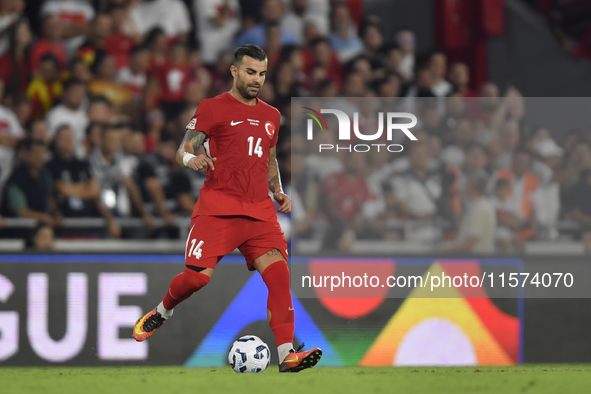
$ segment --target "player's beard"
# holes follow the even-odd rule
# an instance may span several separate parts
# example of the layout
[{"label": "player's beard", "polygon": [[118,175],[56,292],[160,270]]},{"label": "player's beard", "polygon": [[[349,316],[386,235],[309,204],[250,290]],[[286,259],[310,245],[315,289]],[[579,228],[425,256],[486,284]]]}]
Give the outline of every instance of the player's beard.
[{"label": "player's beard", "polygon": [[[239,79],[237,79],[236,87],[240,94],[246,99],[252,99],[257,98],[261,90],[262,86],[261,84],[248,84]],[[257,86],[258,88],[259,89],[255,93],[248,90],[250,86]]]}]

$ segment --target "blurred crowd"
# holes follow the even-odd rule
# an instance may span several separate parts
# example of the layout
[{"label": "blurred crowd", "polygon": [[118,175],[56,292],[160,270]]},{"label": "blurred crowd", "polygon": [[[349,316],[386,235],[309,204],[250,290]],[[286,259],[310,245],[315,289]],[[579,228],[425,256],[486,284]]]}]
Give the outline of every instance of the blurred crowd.
[{"label": "blurred crowd", "polygon": [[[523,124],[525,108],[519,91],[512,87],[502,91],[493,82],[473,87],[468,66],[463,63],[448,64],[445,52],[417,53],[414,32],[402,28],[390,37],[383,34],[384,16],[363,14],[360,0],[48,0],[25,4],[25,0],[0,0],[0,214],[4,217],[34,218],[42,224],[39,228],[62,237],[178,237],[175,218],[190,215],[205,175],[180,168],[174,158],[188,122],[201,100],[228,91],[233,81],[229,71],[235,47],[247,43],[260,45],[268,54],[269,70],[260,98],[276,107],[283,113],[278,152],[283,181],[297,204],[290,234],[299,239],[314,236],[319,223],[344,229],[324,238],[327,247],[347,248],[355,238],[448,240],[460,234],[472,185],[495,206],[495,244],[504,250],[522,249],[526,239],[560,237],[555,223],[563,218],[581,222],[580,238],[591,221],[591,213],[582,202],[591,185],[591,148],[588,134],[572,133],[560,147],[546,129]],[[292,131],[291,97],[352,98],[387,98],[393,108],[404,100],[420,118],[419,144],[408,144],[402,154],[355,155],[344,161],[340,154],[308,155],[305,135]],[[63,218],[106,218],[107,227],[96,234],[62,227]],[[141,218],[145,225],[129,230],[117,225],[117,217]],[[372,128],[372,105],[366,106],[359,121]],[[471,176],[482,171],[486,174],[486,188]],[[156,226],[154,218],[163,218],[166,226]],[[4,235],[18,236],[18,231],[5,229]],[[396,223],[405,223],[402,232]]]},{"label": "blurred crowd", "polygon": [[584,0],[524,0],[534,7],[545,16],[552,31],[556,36],[564,49],[575,57],[584,58],[591,58],[591,2]]},{"label": "blurred crowd", "polygon": [[[432,91],[420,93],[418,97],[377,98],[373,93],[367,93],[365,98],[302,99],[301,106],[312,108],[338,108],[349,113],[358,112],[358,129],[361,134],[372,135],[379,129],[378,113],[409,111],[417,116],[418,124],[412,130],[418,141],[412,141],[399,131],[390,142],[384,133],[378,141],[367,141],[353,137],[351,141],[338,140],[336,131],[315,134],[313,139],[308,138],[305,117],[296,116],[291,140],[292,158],[290,167],[294,212],[294,237],[301,239],[323,238],[322,248],[350,249],[356,240],[414,241],[441,251],[486,253],[497,252],[524,252],[528,241],[583,240],[589,249],[591,214],[591,132],[573,129],[558,142],[546,127],[526,121],[527,101],[516,88],[510,87],[500,96],[496,86],[488,83],[481,88],[480,97],[466,97],[457,88],[445,97],[436,97]],[[335,115],[325,115],[328,130],[339,130]],[[395,142],[405,149],[392,145],[399,153],[389,153],[385,147]],[[341,148],[319,149],[319,144]]]}]

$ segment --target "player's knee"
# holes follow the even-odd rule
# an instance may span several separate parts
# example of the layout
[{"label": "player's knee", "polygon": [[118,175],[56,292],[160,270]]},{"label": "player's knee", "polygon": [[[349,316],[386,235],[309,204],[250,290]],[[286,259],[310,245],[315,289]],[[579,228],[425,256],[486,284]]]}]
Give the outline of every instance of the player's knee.
[{"label": "player's knee", "polygon": [[200,289],[208,284],[210,280],[210,276],[187,267],[184,272],[185,276],[185,280],[186,280],[190,287],[196,291]]},{"label": "player's knee", "polygon": [[266,268],[263,272],[262,276],[264,277],[270,274],[274,277],[277,278],[285,279],[289,282],[290,274],[287,262],[283,261],[284,260],[280,260],[273,263]]}]

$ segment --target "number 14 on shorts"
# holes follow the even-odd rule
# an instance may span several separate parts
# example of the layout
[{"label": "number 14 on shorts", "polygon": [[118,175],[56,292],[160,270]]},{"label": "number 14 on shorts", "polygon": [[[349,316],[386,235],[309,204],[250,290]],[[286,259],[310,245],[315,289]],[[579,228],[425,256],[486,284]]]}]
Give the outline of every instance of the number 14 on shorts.
[{"label": "number 14 on shorts", "polygon": [[189,251],[188,256],[192,255],[196,257],[196,259],[200,259],[202,255],[202,251],[201,247],[203,246],[204,242],[203,240],[199,241],[196,246],[197,239],[193,239],[192,241],[191,239],[191,247]]}]

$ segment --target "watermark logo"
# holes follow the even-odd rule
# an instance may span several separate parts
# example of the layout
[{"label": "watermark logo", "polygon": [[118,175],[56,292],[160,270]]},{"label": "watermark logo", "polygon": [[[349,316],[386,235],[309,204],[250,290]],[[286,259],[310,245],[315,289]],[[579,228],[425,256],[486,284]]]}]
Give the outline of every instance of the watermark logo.
[{"label": "watermark logo", "polygon": [[[332,114],[336,116],[338,121],[338,141],[350,141],[352,137],[351,132],[352,129],[356,139],[364,141],[375,141],[381,138],[384,132],[384,119],[386,119],[386,137],[387,141],[393,141],[393,134],[395,130],[401,130],[411,141],[417,141],[416,136],[409,130],[418,124],[416,116],[410,113],[400,112],[378,112],[378,130],[373,134],[362,134],[359,129],[359,112],[354,112],[352,126],[349,116],[343,111],[335,109],[320,109],[320,112],[308,107],[302,107],[311,112],[302,112],[312,118],[307,120],[307,140],[313,140],[314,132],[314,121],[317,123],[321,131],[328,130],[328,126],[326,121],[322,114]],[[374,147],[380,152],[380,147],[384,147],[390,152],[401,152],[404,148],[399,144],[352,144],[343,146],[330,144],[319,144],[319,152],[336,149],[336,151],[343,150],[359,152],[369,152]],[[410,122],[396,123],[405,119],[410,120]]]}]

